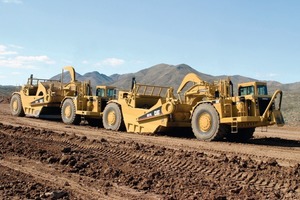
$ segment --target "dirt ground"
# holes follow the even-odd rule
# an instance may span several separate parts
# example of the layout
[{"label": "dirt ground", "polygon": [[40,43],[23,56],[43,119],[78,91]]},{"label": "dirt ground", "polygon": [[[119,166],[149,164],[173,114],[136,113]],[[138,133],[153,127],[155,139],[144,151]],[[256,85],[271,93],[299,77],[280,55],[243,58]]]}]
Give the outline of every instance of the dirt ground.
[{"label": "dirt ground", "polygon": [[226,142],[201,142],[184,133],[173,135],[153,135],[149,136],[129,133],[108,131],[104,129],[91,127],[87,125],[73,126],[66,125],[59,121],[53,121],[30,118],[18,118],[10,115],[9,105],[1,103],[0,111],[0,199],[300,199],[300,128],[295,127],[271,128],[267,130],[258,128],[253,137],[247,144]]}]

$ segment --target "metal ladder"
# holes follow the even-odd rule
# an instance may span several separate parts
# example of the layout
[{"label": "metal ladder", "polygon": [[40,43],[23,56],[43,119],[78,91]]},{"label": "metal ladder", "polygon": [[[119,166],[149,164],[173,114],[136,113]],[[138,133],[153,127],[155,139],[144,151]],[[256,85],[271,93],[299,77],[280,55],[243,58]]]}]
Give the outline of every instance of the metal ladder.
[{"label": "metal ladder", "polygon": [[233,117],[235,118],[232,118],[231,127],[231,133],[238,133],[238,125],[237,118]]}]

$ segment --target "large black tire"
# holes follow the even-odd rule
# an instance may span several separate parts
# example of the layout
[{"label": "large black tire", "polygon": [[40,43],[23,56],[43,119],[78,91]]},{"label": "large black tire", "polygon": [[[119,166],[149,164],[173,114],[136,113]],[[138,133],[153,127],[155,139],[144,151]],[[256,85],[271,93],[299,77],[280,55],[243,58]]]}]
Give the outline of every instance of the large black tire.
[{"label": "large black tire", "polygon": [[191,124],[193,132],[196,138],[200,140],[207,141],[219,140],[223,139],[225,131],[224,129],[223,131],[223,126],[220,125],[220,121],[218,113],[212,104],[200,104],[194,111],[192,115],[192,119]]},{"label": "large black tire", "polygon": [[113,130],[116,131],[123,130],[124,128],[123,115],[122,117],[121,109],[119,105],[115,103],[109,103],[105,108],[103,112],[103,125],[105,129]]},{"label": "large black tire", "polygon": [[10,109],[13,116],[24,117],[25,115],[21,100],[21,98],[19,94],[15,94],[11,97],[10,104]]},{"label": "large black tire", "polygon": [[61,111],[61,115],[62,119],[65,124],[72,124],[76,125],[80,124],[81,120],[81,116],[76,114],[76,108],[74,103],[72,99],[66,99],[63,103]]},{"label": "large black tire", "polygon": [[229,141],[234,142],[246,142],[253,137],[254,131],[255,133],[255,128],[240,128],[239,130],[238,128],[238,133],[228,133],[230,134],[226,135],[226,139]]}]

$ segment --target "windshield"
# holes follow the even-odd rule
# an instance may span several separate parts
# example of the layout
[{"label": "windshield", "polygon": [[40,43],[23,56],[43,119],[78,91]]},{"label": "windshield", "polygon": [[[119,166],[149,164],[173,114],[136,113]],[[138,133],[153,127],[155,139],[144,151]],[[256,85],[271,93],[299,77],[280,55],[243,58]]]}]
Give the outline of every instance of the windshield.
[{"label": "windshield", "polygon": [[116,90],[114,89],[108,89],[107,92],[107,97],[115,97],[116,95]]},{"label": "windshield", "polygon": [[258,95],[268,95],[267,88],[267,86],[265,85],[259,85],[257,86],[258,90]]},{"label": "windshield", "polygon": [[116,89],[107,89],[106,91],[106,95],[105,93],[105,89],[101,88],[98,88],[96,92],[96,95],[102,97],[111,97],[115,98],[116,96]]},{"label": "windshield", "polygon": [[104,89],[100,89],[98,88],[96,92],[96,95],[102,97],[106,96],[105,95],[105,90]]},{"label": "windshield", "polygon": [[249,86],[245,87],[240,87],[239,90],[239,96],[248,95],[253,95],[254,93],[254,86]]}]

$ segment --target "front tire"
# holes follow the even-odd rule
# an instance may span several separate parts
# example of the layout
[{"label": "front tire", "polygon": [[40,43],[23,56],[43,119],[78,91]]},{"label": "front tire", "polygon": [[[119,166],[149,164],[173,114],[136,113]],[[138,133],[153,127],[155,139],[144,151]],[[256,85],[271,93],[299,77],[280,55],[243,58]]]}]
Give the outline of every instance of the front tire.
[{"label": "front tire", "polygon": [[192,115],[192,120],[191,124],[193,132],[196,138],[200,140],[207,141],[220,140],[223,138],[224,134],[224,130],[222,130],[222,126],[220,126],[220,119],[218,113],[212,104],[200,104],[194,111]]},{"label": "front tire", "polygon": [[110,103],[109,105],[108,103],[103,112],[103,125],[105,129],[114,130],[114,131],[123,130],[124,127],[123,118],[120,107],[118,104],[114,103]]},{"label": "front tire", "polygon": [[22,104],[21,98],[19,94],[14,94],[11,98],[10,105],[10,109],[13,116],[22,117],[26,116],[25,115],[24,110]]},{"label": "front tire", "polygon": [[76,114],[76,108],[74,103],[72,99],[66,99],[63,104],[61,111],[61,115],[62,119],[65,124],[72,124],[76,125],[80,124],[81,120],[81,116]]}]

